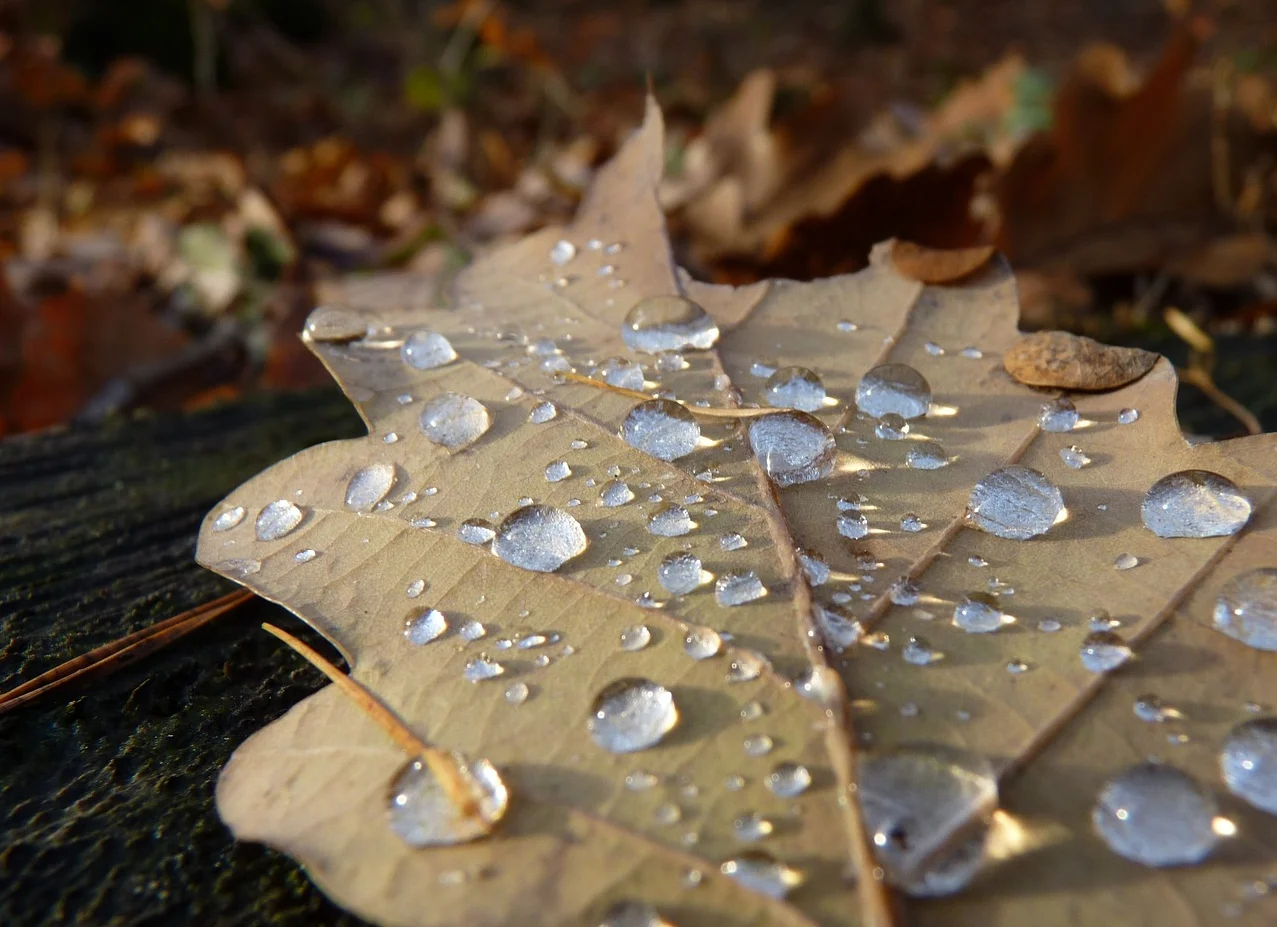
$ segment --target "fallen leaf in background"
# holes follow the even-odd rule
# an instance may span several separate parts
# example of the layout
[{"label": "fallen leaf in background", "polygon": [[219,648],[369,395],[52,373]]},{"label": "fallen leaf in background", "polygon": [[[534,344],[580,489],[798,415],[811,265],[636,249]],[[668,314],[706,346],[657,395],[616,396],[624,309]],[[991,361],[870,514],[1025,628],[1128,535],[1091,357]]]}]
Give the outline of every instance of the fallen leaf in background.
[{"label": "fallen leaf in background", "polygon": [[[1269,817],[1236,801],[1214,810],[1220,743],[1253,703],[1277,702],[1272,659],[1211,627],[1221,587],[1270,560],[1277,527],[1277,440],[1271,435],[1190,447],[1174,420],[1175,373],[1165,361],[1119,390],[1074,395],[1043,428],[1044,394],[1013,381],[1002,366],[1018,337],[1014,277],[995,260],[957,285],[931,287],[898,275],[884,246],[862,273],[804,284],[774,280],[739,289],[690,281],[675,268],[656,194],[664,155],[661,115],[652,103],[644,127],[600,173],[574,222],[486,254],[454,279],[449,309],[405,273],[370,279],[310,316],[306,337],[369,424],[369,437],[312,447],[248,481],[208,514],[198,542],[199,561],[293,611],[338,645],[358,680],[429,744],[491,761],[510,792],[507,817],[486,839],[417,848],[410,844],[451,812],[378,728],[331,687],[306,699],[237,749],[218,784],[218,810],[240,839],[265,842],[294,856],[329,896],[366,919],[385,924],[597,924],[621,905],[679,923],[892,924],[894,916],[868,855],[871,843],[897,892],[955,897],[902,904],[909,924],[1138,923],[1199,927],[1270,866],[1277,839]],[[1091,816],[1102,786],[1153,753],[1202,785],[1157,820],[1176,829],[1155,848],[1180,852],[1238,835],[1204,864],[1162,871],[1121,859],[1092,834]],[[1141,507],[1149,488],[1183,469],[1216,471],[1239,487],[1203,516],[1173,492]],[[1193,736],[1168,745],[1168,726],[1139,720],[1131,706],[1154,692],[1185,709]],[[874,778],[890,762],[921,763],[941,794]],[[1210,537],[1169,537],[1144,526],[1179,514],[1211,521]],[[640,353],[679,334],[711,349]],[[754,405],[786,399],[813,412],[770,412]],[[644,436],[644,415],[661,427],[655,444]],[[645,399],[656,388],[686,404]],[[695,556],[680,582],[669,570]]]},{"label": "fallen leaf in background", "polygon": [[1060,331],[1042,331],[1023,336],[1004,354],[1004,367],[1015,379],[1029,386],[1089,391],[1110,390],[1129,384],[1152,370],[1158,358],[1158,354],[1140,349],[1105,345],[1090,338]]},{"label": "fallen leaf in background", "polygon": [[901,276],[924,283],[938,284],[955,282],[973,273],[988,263],[996,253],[992,245],[963,249],[930,249],[912,242],[893,240],[890,247],[890,255],[893,267]]}]

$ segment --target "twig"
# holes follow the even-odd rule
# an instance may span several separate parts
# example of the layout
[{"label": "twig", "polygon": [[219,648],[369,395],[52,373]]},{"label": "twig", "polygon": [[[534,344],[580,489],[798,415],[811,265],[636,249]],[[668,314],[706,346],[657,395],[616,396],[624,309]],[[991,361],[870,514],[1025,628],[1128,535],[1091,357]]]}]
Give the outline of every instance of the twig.
[{"label": "twig", "polygon": [[318,669],[394,740],[407,753],[414,758],[420,757],[430,770],[454,806],[464,818],[481,817],[473,790],[460,772],[452,753],[426,743],[369,690],[340,670],[316,651],[289,633],[266,622],[261,627],[270,634],[283,642]]},{"label": "twig", "polygon": [[1202,391],[1209,399],[1239,422],[1250,435],[1258,435],[1264,431],[1259,419],[1242,404],[1228,395],[1216,385],[1210,375],[1204,371],[1193,368],[1177,368],[1177,372],[1182,382],[1190,384]]},{"label": "twig", "polygon": [[252,598],[254,593],[246,590],[238,590],[210,602],[125,636],[72,659],[0,695],[0,715],[9,712],[59,687],[91,674],[105,675],[175,641]]}]

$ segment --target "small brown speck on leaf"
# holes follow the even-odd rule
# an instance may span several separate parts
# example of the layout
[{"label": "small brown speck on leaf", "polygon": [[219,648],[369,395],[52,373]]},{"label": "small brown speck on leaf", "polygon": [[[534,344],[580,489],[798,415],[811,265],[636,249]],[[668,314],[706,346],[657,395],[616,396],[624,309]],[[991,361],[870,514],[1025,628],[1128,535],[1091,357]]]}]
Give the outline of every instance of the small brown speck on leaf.
[{"label": "small brown speck on leaf", "polygon": [[1112,390],[1135,381],[1152,369],[1159,355],[1140,349],[1105,345],[1090,338],[1060,331],[1043,331],[1024,336],[1004,354],[1004,367],[1017,381],[1031,386],[1093,391]]},{"label": "small brown speck on leaf", "polygon": [[896,272],[907,278],[927,284],[944,284],[962,279],[985,265],[995,253],[995,248],[990,245],[959,249],[933,249],[908,241],[896,240],[892,242],[891,255],[892,263]]}]

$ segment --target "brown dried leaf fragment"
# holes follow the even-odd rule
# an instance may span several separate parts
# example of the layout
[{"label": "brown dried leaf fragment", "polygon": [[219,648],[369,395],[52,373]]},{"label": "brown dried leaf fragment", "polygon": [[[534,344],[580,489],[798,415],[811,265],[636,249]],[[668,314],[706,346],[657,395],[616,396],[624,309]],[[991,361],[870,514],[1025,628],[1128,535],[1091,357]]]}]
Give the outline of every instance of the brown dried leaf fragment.
[{"label": "brown dried leaf fragment", "polygon": [[1112,390],[1136,381],[1152,369],[1159,355],[1142,349],[1106,345],[1087,337],[1061,331],[1042,331],[1023,336],[1004,355],[1004,367],[1018,381],[1030,386],[1091,391]]},{"label": "brown dried leaf fragment", "polygon": [[955,249],[934,249],[910,241],[894,240],[891,246],[891,257],[893,266],[897,273],[909,279],[928,284],[943,284],[961,280],[987,264],[996,251],[992,245]]}]

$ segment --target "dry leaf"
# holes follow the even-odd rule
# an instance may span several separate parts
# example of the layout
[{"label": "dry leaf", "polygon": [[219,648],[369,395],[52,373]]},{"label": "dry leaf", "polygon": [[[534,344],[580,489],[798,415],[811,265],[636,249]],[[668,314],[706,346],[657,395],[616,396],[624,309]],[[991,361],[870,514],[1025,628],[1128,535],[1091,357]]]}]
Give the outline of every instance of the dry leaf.
[{"label": "dry leaf", "polygon": [[981,246],[959,249],[937,249],[902,240],[895,240],[891,242],[890,254],[893,268],[903,276],[922,283],[939,284],[955,282],[971,274],[989,262],[996,250],[991,246]]},{"label": "dry leaf", "polygon": [[[931,742],[988,756],[1002,788],[984,872],[952,900],[904,904],[908,924],[1213,924],[1244,882],[1267,873],[1277,841],[1271,819],[1235,801],[1224,807],[1241,834],[1206,864],[1167,872],[1125,862],[1092,835],[1090,814],[1103,781],[1155,753],[1219,792],[1216,750],[1249,701],[1277,703],[1273,659],[1213,630],[1210,617],[1222,583],[1273,560],[1277,444],[1271,435],[1191,447],[1181,437],[1173,415],[1174,373],[1167,362],[1116,392],[1076,396],[1081,422],[1072,434],[1041,430],[1042,396],[1005,375],[1001,357],[1017,341],[1014,279],[999,260],[957,286],[933,288],[899,276],[881,247],[864,273],[803,284],[778,280],[740,289],[696,283],[674,269],[655,192],[662,164],[662,119],[652,104],[644,127],[600,173],[574,224],[540,232],[476,261],[453,282],[453,309],[411,305],[412,297],[333,299],[309,322],[310,342],[370,424],[369,437],[310,448],[245,483],[209,515],[199,538],[198,559],[295,612],[342,648],[356,677],[430,744],[493,763],[510,789],[510,810],[495,834],[463,845],[413,850],[388,827],[388,785],[407,758],[333,688],[310,696],[238,749],[219,782],[218,809],[237,836],[289,852],[339,904],[378,924],[598,924],[613,905],[633,899],[678,924],[891,924],[892,916],[867,864],[852,787],[856,744],[878,757],[901,743]],[[765,400],[759,364],[802,364],[818,372],[833,403],[815,411],[830,426],[842,422],[835,469],[824,479],[777,488],[766,479],[733,419],[701,417],[702,445],[672,464],[642,454],[617,436],[636,399],[554,376],[563,367],[634,376],[613,354],[643,363],[642,376],[696,407]],[[1153,482],[1186,467],[1216,471],[1238,484],[1254,508],[1247,530],[1227,537],[1163,539],[1141,526],[1140,501]],[[553,573],[533,574],[457,537],[463,520],[508,516],[526,496],[579,520],[590,546]],[[1067,509],[1039,538],[1018,542],[971,528],[965,518],[973,485],[1011,462],[1040,471],[1058,486]],[[637,676],[669,690],[680,716],[657,746],[630,754],[604,750],[586,728],[597,696],[611,685]],[[715,349],[655,360],[624,348],[621,322],[639,299],[677,294],[701,303],[723,331]],[[910,364],[928,379],[936,400],[904,440],[888,440],[850,405],[863,373],[884,362]],[[716,604],[714,585],[671,597],[657,581],[658,563],[686,548],[715,575],[754,570],[768,595],[733,608]],[[454,451],[425,439],[420,423],[424,405],[451,391],[483,404],[490,428]],[[1079,656],[1089,615],[1107,609],[1141,659],[1106,676],[1086,671]],[[956,602],[993,587],[1015,622],[996,633],[968,634],[949,623]],[[791,868],[783,900],[732,879],[758,850]],[[446,336],[458,357],[425,371],[400,359],[405,337],[426,330]],[[276,499],[299,507],[300,523],[275,540],[255,540],[254,519]],[[1151,691],[1182,707],[1186,722],[1150,725],[1132,714],[1134,699]],[[679,503],[697,526],[683,538],[650,534],[648,515]],[[421,646],[405,638],[405,623],[432,607],[448,620],[447,634]],[[766,787],[791,762],[807,768],[811,786],[789,798]],[[731,633],[721,655],[697,661],[683,652],[689,632],[702,651],[709,629]],[[830,616],[840,613],[882,636],[847,647]],[[901,658],[912,636],[945,657],[922,667]],[[635,498],[613,508],[598,504],[608,481],[625,481]],[[472,684],[463,674],[483,654],[506,672]],[[839,533],[837,518],[865,516],[869,534],[856,542]],[[623,650],[621,634],[643,624],[653,640],[643,649]],[[746,844],[753,812],[772,822],[773,834]],[[906,467],[911,450],[948,463],[936,471]],[[1079,443],[1090,466],[1066,467],[1059,453]],[[985,792],[960,818],[969,825],[990,807]],[[572,473],[551,483],[545,470],[561,460]],[[919,584],[915,602],[896,577]]]},{"label": "dry leaf", "polygon": [[1031,386],[1090,391],[1111,390],[1131,383],[1150,371],[1158,359],[1158,354],[1138,348],[1109,346],[1088,337],[1062,331],[1042,331],[1023,336],[1004,354],[1004,367],[1019,382]]}]

